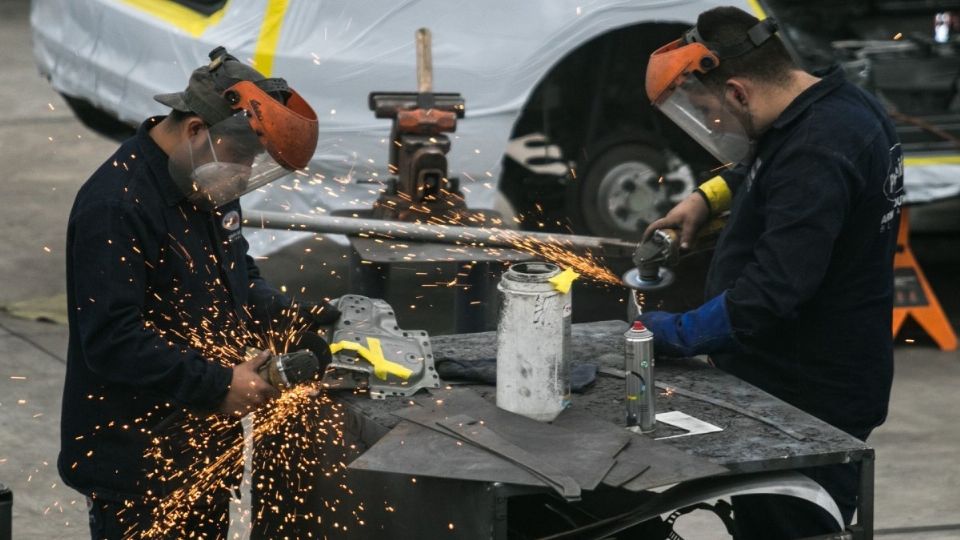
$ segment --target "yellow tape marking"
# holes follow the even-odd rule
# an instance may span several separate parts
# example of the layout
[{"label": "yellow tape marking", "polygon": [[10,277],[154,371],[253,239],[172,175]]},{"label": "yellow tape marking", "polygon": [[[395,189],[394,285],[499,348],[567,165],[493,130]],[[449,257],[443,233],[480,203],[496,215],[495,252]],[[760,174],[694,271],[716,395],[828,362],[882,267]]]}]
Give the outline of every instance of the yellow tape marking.
[{"label": "yellow tape marking", "polygon": [[253,66],[266,77],[271,77],[275,54],[289,0],[269,0],[264,15],[253,58]]},{"label": "yellow tape marking", "polygon": [[572,286],[572,282],[578,278],[579,274],[570,268],[564,269],[564,271],[548,280],[553,285],[555,289],[563,294],[567,294]]},{"label": "yellow tape marking", "polygon": [[168,0],[120,0],[124,3],[165,22],[179,29],[193,37],[199,37],[210,27],[219,23],[231,3],[227,1],[222,8],[208,16],[202,14],[175,2]]},{"label": "yellow tape marking", "polygon": [[381,380],[386,380],[388,375],[393,375],[399,378],[406,380],[412,375],[412,370],[394,362],[387,360],[384,355],[382,349],[380,339],[368,337],[367,342],[368,348],[356,342],[346,340],[335,343],[330,346],[331,354],[336,354],[343,350],[347,350],[355,352],[360,356],[367,360],[374,368],[374,375]]}]

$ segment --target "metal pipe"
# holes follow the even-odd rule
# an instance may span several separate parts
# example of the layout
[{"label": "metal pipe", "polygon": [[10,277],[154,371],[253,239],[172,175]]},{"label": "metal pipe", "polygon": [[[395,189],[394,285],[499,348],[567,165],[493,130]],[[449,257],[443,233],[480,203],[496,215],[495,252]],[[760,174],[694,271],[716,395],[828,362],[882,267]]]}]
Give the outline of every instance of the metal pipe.
[{"label": "metal pipe", "polygon": [[614,238],[523,231],[495,228],[485,228],[449,225],[428,224],[334,216],[321,216],[259,211],[244,211],[244,218],[247,225],[267,229],[312,232],[318,233],[373,236],[386,239],[505,248],[524,249],[519,243],[528,240],[549,244],[558,244],[563,247],[596,252],[612,256],[626,256],[632,253],[636,245],[630,242]]}]

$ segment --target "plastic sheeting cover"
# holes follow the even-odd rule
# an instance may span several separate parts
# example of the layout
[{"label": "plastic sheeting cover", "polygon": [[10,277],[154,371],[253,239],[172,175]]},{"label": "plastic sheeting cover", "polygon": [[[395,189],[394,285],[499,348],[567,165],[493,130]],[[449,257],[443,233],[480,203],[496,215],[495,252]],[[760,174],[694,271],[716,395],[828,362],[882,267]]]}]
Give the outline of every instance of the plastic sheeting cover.
[{"label": "plastic sheeting cover", "polygon": [[[379,179],[385,177],[390,121],[375,119],[366,104],[370,91],[412,91],[416,89],[414,31],[426,25],[433,33],[434,90],[462,92],[467,102],[466,119],[459,123],[450,155],[451,174],[460,176],[470,207],[491,208],[495,200],[500,163],[516,118],[536,83],[563,57],[583,43],[614,28],[651,20],[691,22],[700,11],[726,2],[670,0],[568,0],[456,2],[433,0],[388,2],[365,0],[289,0],[286,4],[270,74],[284,77],[312,103],[320,118],[320,141],[309,175],[289,178],[245,197],[244,207],[263,210],[309,212],[369,208],[380,188]],[[275,0],[229,0],[219,17],[192,17],[192,26],[177,26],[142,7],[144,0],[34,0],[32,11],[35,54],[41,71],[49,75],[56,90],[82,98],[134,125],[150,114],[164,114],[167,109],[152,100],[153,94],[181,90],[189,75],[215,46],[223,45],[240,58],[251,63],[264,46],[260,39],[265,13],[283,3]],[[296,237],[282,233],[268,246],[253,234],[251,240],[255,252],[266,253]],[[204,30],[197,36],[191,35],[198,27]]]},{"label": "plastic sheeting cover", "polygon": [[[308,174],[292,176],[244,197],[245,208],[306,213],[369,208],[379,192],[386,170],[390,121],[375,119],[366,104],[370,91],[412,91],[416,88],[414,31],[428,26],[433,34],[434,90],[461,92],[467,103],[466,118],[459,123],[449,158],[452,175],[459,176],[470,207],[492,208],[497,194],[500,162],[516,119],[534,86],[566,55],[584,43],[615,28],[648,21],[693,22],[699,12],[730,1],[650,0],[567,0],[455,2],[431,0],[388,2],[365,0],[231,0],[210,18],[189,12],[170,0],[34,0],[31,13],[35,55],[41,72],[49,76],[56,91],[80,97],[134,125],[148,115],[168,112],[152,95],[181,90],[191,71],[206,60],[208,51],[221,44],[247,63],[259,61],[265,74],[285,77],[317,110],[320,120],[320,141]],[[956,175],[918,174],[907,167],[908,202],[915,202],[911,194],[940,197],[960,194],[960,181]],[[299,234],[253,231],[249,236],[254,254],[265,254],[295,240]],[[180,21],[157,12],[162,8],[181,10]],[[937,191],[926,189],[932,175]],[[748,2],[732,2],[749,11]]]}]

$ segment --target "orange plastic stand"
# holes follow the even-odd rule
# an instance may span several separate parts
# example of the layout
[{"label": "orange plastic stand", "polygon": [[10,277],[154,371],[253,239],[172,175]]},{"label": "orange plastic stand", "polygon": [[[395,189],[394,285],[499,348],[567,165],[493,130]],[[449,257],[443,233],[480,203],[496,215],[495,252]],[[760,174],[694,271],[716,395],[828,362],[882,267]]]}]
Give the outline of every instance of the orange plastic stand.
[{"label": "orange plastic stand", "polygon": [[909,221],[908,210],[903,208],[897,242],[897,250],[894,260],[894,283],[893,336],[896,336],[908,316],[912,316],[922,328],[937,344],[941,350],[948,351],[956,350],[958,346],[957,337],[952,327],[910,248],[909,241]]}]

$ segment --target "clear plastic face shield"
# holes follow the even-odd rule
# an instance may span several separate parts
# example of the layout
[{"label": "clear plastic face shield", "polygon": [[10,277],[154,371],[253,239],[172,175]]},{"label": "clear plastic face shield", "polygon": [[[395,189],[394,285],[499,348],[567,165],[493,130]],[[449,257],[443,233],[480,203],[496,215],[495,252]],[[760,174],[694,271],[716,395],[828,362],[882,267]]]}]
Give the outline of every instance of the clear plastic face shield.
[{"label": "clear plastic face shield", "polygon": [[[230,202],[283,176],[307,166],[316,147],[318,136],[318,126],[315,112],[299,94],[287,87],[285,82],[277,78],[256,83],[247,80],[236,83],[224,92],[224,98],[235,112],[230,116],[206,128],[201,128],[172,153],[168,162],[169,171],[174,181],[189,200],[202,209],[211,210]],[[259,85],[267,83],[282,89],[284,97],[280,100],[267,94]]]},{"label": "clear plastic face shield", "polygon": [[752,143],[743,124],[733,113],[727,104],[722,90],[710,90],[696,77],[692,75],[685,77],[665,99],[655,104],[661,111],[723,164],[737,164],[749,157],[752,149]]},{"label": "clear plastic face shield", "polygon": [[737,164],[750,158],[753,150],[750,134],[727,101],[724,88],[711,89],[698,78],[716,68],[723,60],[747,54],[773,37],[778,27],[775,19],[767,18],[750,28],[740,42],[724,46],[703,41],[696,26],[685,32],[683,37],[660,48],[651,55],[647,68],[646,91],[653,104],[723,164]]},{"label": "clear plastic face shield", "polygon": [[193,204],[204,210],[211,210],[230,202],[291,172],[272,157],[252,128],[245,112],[239,111],[232,116],[206,129],[201,128],[196,134],[188,138],[170,157],[168,167],[172,178]]}]

